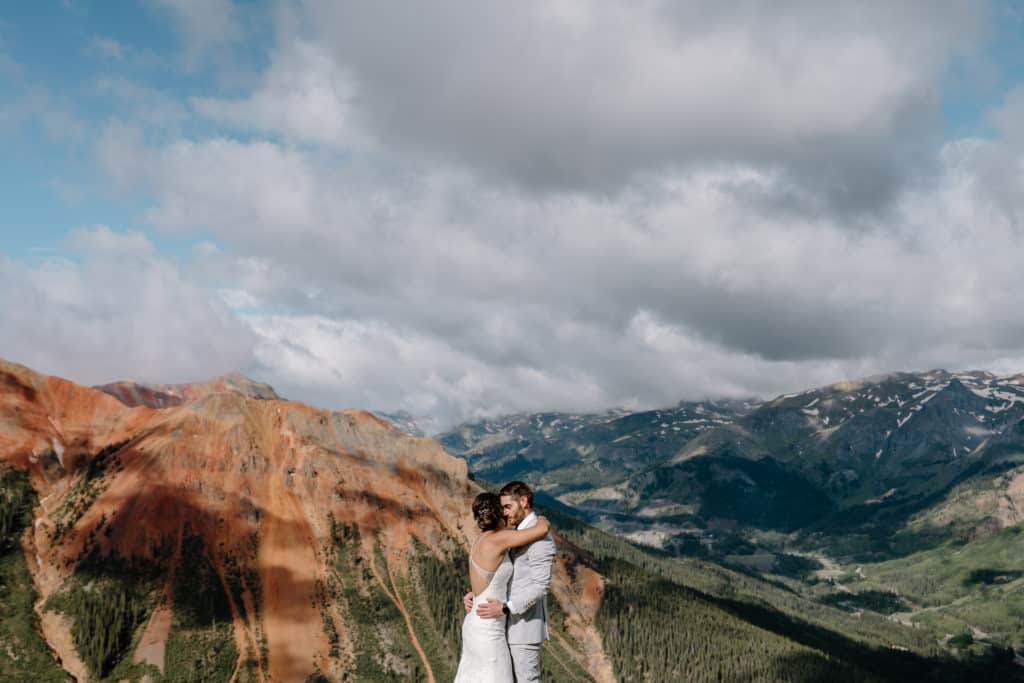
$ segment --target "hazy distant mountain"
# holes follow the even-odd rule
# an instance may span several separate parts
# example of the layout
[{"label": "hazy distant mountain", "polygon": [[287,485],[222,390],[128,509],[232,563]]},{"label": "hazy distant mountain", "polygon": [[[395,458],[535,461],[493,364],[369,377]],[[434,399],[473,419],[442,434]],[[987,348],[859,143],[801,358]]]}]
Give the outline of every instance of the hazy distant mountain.
[{"label": "hazy distant mountain", "polygon": [[415,416],[406,411],[387,412],[376,410],[372,413],[390,423],[400,431],[413,436],[422,437],[426,437],[430,436],[436,432],[434,420],[427,418]]},{"label": "hazy distant mountain", "polygon": [[686,444],[703,433],[734,422],[757,406],[754,402],[724,401],[680,403],[675,408],[638,412],[615,410],[600,414],[539,413],[513,415],[461,425],[437,437],[449,452],[466,458],[473,473],[491,481],[527,479],[551,495],[571,499],[570,493],[621,482],[629,475],[670,459]]}]

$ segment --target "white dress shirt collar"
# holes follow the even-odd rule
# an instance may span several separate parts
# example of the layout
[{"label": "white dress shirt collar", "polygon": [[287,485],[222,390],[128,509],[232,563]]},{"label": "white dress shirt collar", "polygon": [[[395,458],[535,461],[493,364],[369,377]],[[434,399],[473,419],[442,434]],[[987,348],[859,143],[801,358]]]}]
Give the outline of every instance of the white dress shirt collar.
[{"label": "white dress shirt collar", "polygon": [[537,521],[537,517],[536,512],[532,511],[517,525],[517,530],[522,530],[531,527],[535,525]]}]

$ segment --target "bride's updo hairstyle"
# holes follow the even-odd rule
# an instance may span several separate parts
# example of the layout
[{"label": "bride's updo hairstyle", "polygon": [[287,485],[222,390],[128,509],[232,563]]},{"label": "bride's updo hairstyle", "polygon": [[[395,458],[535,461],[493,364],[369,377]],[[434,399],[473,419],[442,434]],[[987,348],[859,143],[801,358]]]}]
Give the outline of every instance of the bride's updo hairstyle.
[{"label": "bride's updo hairstyle", "polygon": [[478,495],[474,500],[472,507],[473,516],[477,524],[481,531],[489,531],[497,528],[501,525],[502,517],[502,510],[499,496],[493,493],[485,492]]}]

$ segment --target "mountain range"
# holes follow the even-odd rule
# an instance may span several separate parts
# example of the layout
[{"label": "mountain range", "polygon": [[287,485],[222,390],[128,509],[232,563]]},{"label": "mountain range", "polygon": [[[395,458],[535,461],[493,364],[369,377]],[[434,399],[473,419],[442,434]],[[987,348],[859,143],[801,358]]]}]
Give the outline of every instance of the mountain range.
[{"label": "mountain range", "polygon": [[[831,534],[873,523],[895,533],[918,512],[937,504],[959,484],[986,478],[995,481],[1024,461],[1024,375],[998,377],[986,372],[952,373],[936,370],[922,373],[899,373],[784,395],[769,401],[708,401],[681,403],[674,408],[631,413],[620,411],[591,415],[548,413],[510,416],[464,424],[437,437],[448,451],[466,459],[471,471],[485,480],[525,479],[593,521],[627,532],[636,525],[649,543],[664,545],[702,530],[742,525],[786,532],[828,529]],[[991,494],[993,513],[948,521],[978,535],[1020,522],[1024,508],[1017,479],[1011,476],[1002,495]]]},{"label": "mountain range", "polygon": [[[435,440],[413,437],[365,410],[327,411],[279,398],[272,388],[236,375],[188,385],[149,386],[125,382],[92,389],[0,360],[0,681],[304,681],[451,681],[457,663],[467,551],[474,534],[469,502],[487,484],[469,473],[480,461],[451,455]],[[546,679],[558,681],[866,681],[1015,679],[1024,670],[1014,665],[1015,630],[937,635],[957,615],[937,614],[934,627],[924,628],[886,601],[892,581],[910,576],[894,564],[859,576],[837,565],[829,582],[810,583],[732,563],[647,551],[587,523],[588,519],[650,520],[653,529],[728,526],[728,504],[714,516],[707,513],[715,478],[755,490],[799,484],[819,494],[826,513],[872,505],[864,471],[838,488],[832,473],[786,461],[762,463],[772,430],[758,429],[766,409],[781,411],[792,400],[802,416],[812,398],[787,397],[779,404],[708,402],[645,414],[509,419],[509,424],[570,441],[563,453],[531,443],[495,456],[500,472],[528,478],[543,465],[547,494],[538,500],[555,524],[558,551],[549,601],[552,637],[541,651]],[[972,577],[993,596],[1019,589],[1020,576],[998,558],[1017,541],[1009,519],[1000,531],[976,534],[986,553]],[[1010,463],[1013,450],[997,446],[1013,430],[1007,409],[976,413],[1002,428],[972,442],[972,450],[950,457]],[[790,528],[797,517],[784,505],[764,503],[770,511],[753,514],[749,529]],[[927,476],[964,485],[987,473],[1016,481],[1006,466],[997,474],[968,467]],[[961,520],[959,497],[981,499],[963,487],[932,508]],[[958,573],[937,574],[940,588],[968,605]],[[672,468],[706,461],[708,481],[679,475]],[[919,404],[941,406],[973,400],[954,385],[949,402],[936,396]],[[670,503],[676,490],[697,491],[703,499]],[[886,486],[911,470],[907,463],[887,475]],[[649,439],[619,459],[625,441]],[[741,450],[720,435],[746,434]],[[692,512],[666,511],[665,505],[689,505]],[[801,422],[801,439],[814,438],[812,428]],[[839,419],[821,406],[818,421]]]}]

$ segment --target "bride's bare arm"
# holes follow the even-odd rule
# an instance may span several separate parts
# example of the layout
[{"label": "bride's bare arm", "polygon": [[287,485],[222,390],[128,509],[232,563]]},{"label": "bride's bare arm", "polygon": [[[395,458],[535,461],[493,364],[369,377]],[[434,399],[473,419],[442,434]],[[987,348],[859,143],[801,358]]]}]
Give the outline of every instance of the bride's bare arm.
[{"label": "bride's bare arm", "polygon": [[550,524],[546,517],[542,516],[538,516],[538,521],[534,526],[526,529],[518,530],[507,529],[496,531],[491,535],[491,542],[498,546],[503,551],[511,548],[524,546],[534,542],[544,537],[550,530]]}]

